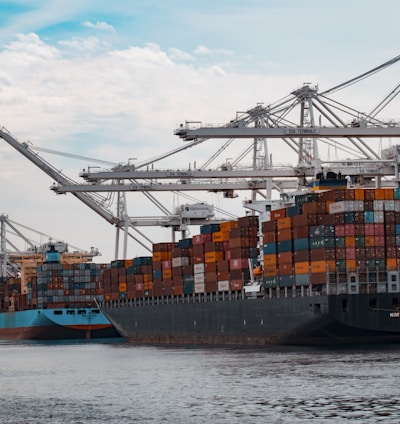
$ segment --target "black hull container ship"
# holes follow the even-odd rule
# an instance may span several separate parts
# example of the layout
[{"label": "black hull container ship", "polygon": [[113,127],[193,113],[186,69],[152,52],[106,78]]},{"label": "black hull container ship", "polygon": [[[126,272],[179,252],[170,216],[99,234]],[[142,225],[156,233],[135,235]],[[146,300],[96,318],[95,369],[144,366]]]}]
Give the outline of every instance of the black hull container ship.
[{"label": "black hull container ship", "polygon": [[400,189],[357,189],[335,189],[296,196],[292,205],[270,211],[268,217],[246,216],[234,221],[201,226],[199,234],[175,243],[161,243],[153,245],[153,256],[133,259],[128,265],[125,261],[114,261],[102,276],[106,296],[101,308],[120,333],[130,342],[150,344],[191,345],[263,346],[272,344],[325,345],[400,342]]}]

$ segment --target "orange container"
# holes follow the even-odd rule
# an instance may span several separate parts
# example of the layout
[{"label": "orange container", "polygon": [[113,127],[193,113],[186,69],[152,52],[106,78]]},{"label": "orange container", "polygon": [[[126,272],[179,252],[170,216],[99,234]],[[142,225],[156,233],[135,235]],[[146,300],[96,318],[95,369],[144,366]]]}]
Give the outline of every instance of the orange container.
[{"label": "orange container", "polygon": [[364,189],[357,188],[355,189],[354,190],[354,200],[364,200],[365,198],[365,193]]},{"label": "orange container", "polygon": [[205,263],[213,262],[217,262],[224,259],[224,252],[222,251],[214,251],[210,252],[206,252],[204,256],[204,259]]},{"label": "orange container", "polygon": [[290,229],[292,225],[292,222],[291,217],[285,217],[283,218],[278,218],[277,221],[277,229],[279,230]]},{"label": "orange container", "polygon": [[266,266],[271,265],[275,267],[276,267],[277,261],[277,255],[275,254],[265,254],[263,257],[264,261],[264,265]]},{"label": "orange container", "polygon": [[384,188],[385,196],[385,200],[394,200],[394,190],[390,188],[386,188],[385,190]]},{"label": "orange container", "polygon": [[325,273],[326,271],[326,261],[322,260],[323,261],[311,261],[311,273],[315,274],[318,273]]},{"label": "orange container", "polygon": [[385,189],[380,188],[376,188],[378,189],[375,189],[375,200],[385,200]]},{"label": "orange container", "polygon": [[228,241],[230,235],[229,230],[227,231],[220,231],[212,233],[212,241],[215,242],[219,242]]},{"label": "orange container", "polygon": [[277,274],[277,270],[276,265],[264,265],[264,270],[263,275],[266,276],[275,276]]},{"label": "orange container", "polygon": [[357,263],[356,260],[346,260],[346,270],[349,271],[356,271],[357,267]]},{"label": "orange container", "polygon": [[162,278],[163,280],[167,279],[171,279],[172,277],[172,270],[173,269],[170,268],[162,270]]},{"label": "orange container", "polygon": [[375,236],[374,236],[368,235],[370,236],[365,236],[365,246],[367,247],[371,247],[375,246]]},{"label": "orange container", "polygon": [[353,236],[346,236],[345,239],[345,246],[348,247],[355,247],[356,245],[355,241],[355,237]]},{"label": "orange container", "polygon": [[397,259],[395,258],[387,258],[386,261],[386,265],[389,271],[390,270],[396,270],[397,268]]},{"label": "orange container", "polygon": [[127,283],[119,283],[118,290],[119,288],[119,292],[126,292],[127,290]]},{"label": "orange container", "polygon": [[232,228],[234,228],[238,227],[238,222],[236,221],[229,221],[221,223],[219,225],[221,231],[228,231]]},{"label": "orange container", "polygon": [[161,261],[165,260],[172,259],[172,251],[157,251],[153,252],[152,260],[154,261]]},{"label": "orange container", "polygon": [[295,262],[294,264],[295,274],[309,274],[310,264],[308,261],[303,261],[305,262]]}]

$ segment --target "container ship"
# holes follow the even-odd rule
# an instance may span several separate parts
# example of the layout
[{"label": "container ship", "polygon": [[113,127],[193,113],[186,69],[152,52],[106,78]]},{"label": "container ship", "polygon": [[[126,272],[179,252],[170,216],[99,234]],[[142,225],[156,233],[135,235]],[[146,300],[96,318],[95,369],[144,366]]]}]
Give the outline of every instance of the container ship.
[{"label": "container ship", "polygon": [[122,336],[134,343],[179,345],[264,346],[273,344],[326,345],[400,342],[400,188],[333,188],[322,191],[312,191],[294,197],[292,204],[257,215],[251,215],[218,224],[207,224],[200,227],[200,234],[172,243],[154,243],[152,256],[135,258],[129,261],[115,261],[102,274],[101,278],[104,289],[104,301],[99,306]]},{"label": "container ship", "polygon": [[43,340],[50,339],[63,339],[113,337],[119,336],[110,322],[98,308],[94,301],[94,296],[102,301],[102,291],[99,287],[99,276],[106,265],[91,263],[66,263],[77,259],[70,255],[62,255],[51,244],[45,254],[34,253],[24,258],[21,277],[3,278],[0,288],[0,339],[14,339],[18,340],[31,339]]}]

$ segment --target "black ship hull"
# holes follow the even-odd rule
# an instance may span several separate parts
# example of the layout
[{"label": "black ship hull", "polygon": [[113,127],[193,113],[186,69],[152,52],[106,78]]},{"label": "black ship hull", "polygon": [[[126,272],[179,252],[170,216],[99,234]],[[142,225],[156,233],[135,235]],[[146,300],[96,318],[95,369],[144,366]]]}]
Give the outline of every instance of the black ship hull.
[{"label": "black ship hull", "polygon": [[400,315],[392,308],[398,299],[398,294],[386,293],[379,294],[335,295],[322,295],[295,297],[240,299],[192,301],[188,299],[171,299],[167,302],[154,304],[144,302],[140,304],[130,303],[104,305],[103,311],[117,329],[128,341],[139,344],[249,346],[284,345],[329,345],[400,342]]}]

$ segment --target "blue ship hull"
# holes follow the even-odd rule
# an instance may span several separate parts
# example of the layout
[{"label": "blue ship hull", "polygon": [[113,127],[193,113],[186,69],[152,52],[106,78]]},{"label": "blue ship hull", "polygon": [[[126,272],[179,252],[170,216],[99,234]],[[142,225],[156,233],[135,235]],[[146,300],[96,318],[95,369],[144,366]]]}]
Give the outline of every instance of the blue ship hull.
[{"label": "blue ship hull", "polygon": [[87,338],[116,337],[118,334],[110,322],[98,308],[60,308],[58,309],[39,309],[11,312],[6,312],[0,313],[0,339],[10,339],[19,340],[30,339],[45,340],[58,339]]}]

